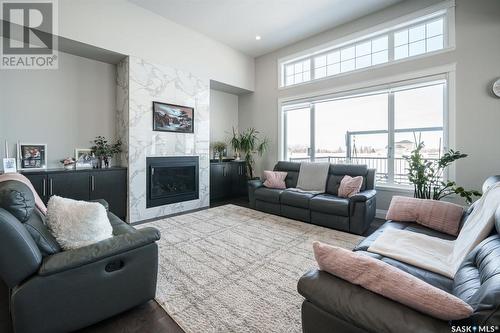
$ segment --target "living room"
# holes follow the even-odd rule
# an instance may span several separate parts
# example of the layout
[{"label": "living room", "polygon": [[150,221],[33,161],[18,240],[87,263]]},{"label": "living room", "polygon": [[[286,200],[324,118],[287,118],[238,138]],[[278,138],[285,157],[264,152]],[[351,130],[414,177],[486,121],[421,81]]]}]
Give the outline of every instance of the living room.
[{"label": "living room", "polygon": [[497,332],[500,325],[500,192],[500,157],[497,149],[500,114],[500,2],[495,0],[245,1],[124,0],[22,1],[1,1],[0,140],[0,332]]}]

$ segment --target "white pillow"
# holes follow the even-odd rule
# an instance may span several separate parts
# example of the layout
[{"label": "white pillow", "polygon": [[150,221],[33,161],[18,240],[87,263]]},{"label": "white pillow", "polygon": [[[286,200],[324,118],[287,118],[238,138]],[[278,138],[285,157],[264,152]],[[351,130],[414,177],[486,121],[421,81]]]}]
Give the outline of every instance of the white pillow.
[{"label": "white pillow", "polygon": [[99,203],[80,201],[64,198],[56,196],[52,196],[48,203],[46,224],[63,250],[72,250],[92,244],[111,237],[113,230],[107,215],[106,208]]}]

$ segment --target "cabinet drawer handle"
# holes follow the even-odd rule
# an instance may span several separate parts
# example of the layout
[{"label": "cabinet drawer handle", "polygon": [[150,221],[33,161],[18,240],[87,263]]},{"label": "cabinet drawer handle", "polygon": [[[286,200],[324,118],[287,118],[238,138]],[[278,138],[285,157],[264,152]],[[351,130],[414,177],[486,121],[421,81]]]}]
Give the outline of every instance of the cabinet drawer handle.
[{"label": "cabinet drawer handle", "polygon": [[44,196],[45,198],[46,194],[46,180],[45,177],[42,181],[42,196]]},{"label": "cabinet drawer handle", "polygon": [[95,189],[95,181],[94,176],[91,176],[91,190],[94,191]]},{"label": "cabinet drawer handle", "polygon": [[49,195],[52,196],[53,194],[53,180],[51,177],[49,180]]}]

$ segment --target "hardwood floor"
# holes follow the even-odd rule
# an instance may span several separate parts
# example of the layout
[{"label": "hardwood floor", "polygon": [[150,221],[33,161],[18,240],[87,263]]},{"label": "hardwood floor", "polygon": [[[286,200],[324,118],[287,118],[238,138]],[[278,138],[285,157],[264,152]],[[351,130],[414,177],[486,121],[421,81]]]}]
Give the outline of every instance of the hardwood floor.
[{"label": "hardwood floor", "polygon": [[[136,307],[123,313],[81,330],[76,333],[185,333],[177,324],[156,302],[152,300],[145,304]],[[5,333],[13,333],[10,323],[8,304],[8,289],[0,279],[0,332]],[[243,198],[210,204],[212,208],[226,204],[233,204],[248,207],[248,202]],[[369,229],[364,236],[367,236],[376,230],[384,221],[376,218]]]}]

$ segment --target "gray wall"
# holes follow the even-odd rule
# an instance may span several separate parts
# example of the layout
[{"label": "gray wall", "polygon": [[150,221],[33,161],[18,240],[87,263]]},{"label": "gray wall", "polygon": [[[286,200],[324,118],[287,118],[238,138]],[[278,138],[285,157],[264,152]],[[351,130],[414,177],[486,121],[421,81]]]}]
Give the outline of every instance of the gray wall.
[{"label": "gray wall", "polygon": [[74,148],[90,148],[93,137],[100,135],[115,139],[116,80],[116,66],[109,64],[67,54],[59,53],[59,70],[33,70],[25,71],[17,70],[1,71],[0,78],[0,153],[4,157],[4,141],[8,139],[11,158],[15,152],[15,146],[17,141],[32,143],[47,143],[48,167],[60,167],[59,160],[69,156],[74,156]]},{"label": "gray wall", "polygon": [[[500,132],[497,127],[500,122],[500,99],[492,97],[490,85],[495,78],[500,77],[500,0],[482,0],[476,1],[456,0],[456,49],[451,51],[396,64],[282,90],[278,90],[278,74],[277,62],[279,58],[305,50],[401,16],[438,2],[431,0],[420,1],[406,1],[373,14],[312,37],[256,59],[256,88],[254,93],[239,97],[239,124],[240,128],[253,126],[268,135],[272,142],[269,153],[258,162],[258,172],[272,167],[278,158],[278,99],[302,95],[312,95],[325,90],[407,73],[422,71],[430,68],[456,63],[456,110],[455,119],[452,125],[455,129],[455,148],[469,154],[468,158],[457,163],[455,179],[462,185],[479,189],[483,181],[488,175],[500,173]],[[411,195],[411,192],[380,191],[378,209],[386,209],[392,195],[396,193]]]},{"label": "gray wall", "polygon": [[[238,96],[233,94],[212,89],[210,91],[210,142],[212,143],[216,141],[223,141],[227,143],[232,136],[232,132],[233,126],[237,131],[238,127]],[[232,153],[229,147],[228,153],[230,157]]]}]

